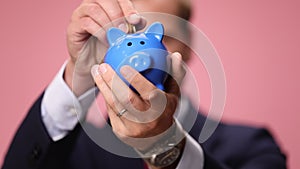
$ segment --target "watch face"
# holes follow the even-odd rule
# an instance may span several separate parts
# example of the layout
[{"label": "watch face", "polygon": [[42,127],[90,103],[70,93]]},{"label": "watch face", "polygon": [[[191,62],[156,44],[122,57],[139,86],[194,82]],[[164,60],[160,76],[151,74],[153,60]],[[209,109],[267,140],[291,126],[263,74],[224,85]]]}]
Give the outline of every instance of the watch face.
[{"label": "watch face", "polygon": [[180,153],[180,151],[178,147],[173,147],[173,148],[163,153],[156,156],[154,160],[154,165],[160,167],[164,167],[170,165],[174,162],[175,162],[178,157],[179,157]]}]

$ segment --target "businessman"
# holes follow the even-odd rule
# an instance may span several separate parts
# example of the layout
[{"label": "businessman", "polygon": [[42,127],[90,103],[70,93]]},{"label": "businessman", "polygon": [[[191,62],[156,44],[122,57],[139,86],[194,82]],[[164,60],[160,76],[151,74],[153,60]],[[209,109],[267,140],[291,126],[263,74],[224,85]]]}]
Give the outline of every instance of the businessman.
[{"label": "businessman", "polygon": [[[159,90],[150,82],[135,70],[127,66],[121,67],[121,73],[131,84],[137,90],[138,94],[126,85],[109,65],[101,63],[101,59],[97,58],[107,47],[105,35],[106,30],[112,26],[117,27],[125,32],[129,31],[131,24],[137,31],[142,30],[151,20],[140,15],[140,13],[146,12],[164,13],[190,20],[191,5],[188,0],[84,0],[74,12],[67,30],[67,45],[70,57],[59,71],[57,75],[33,105],[17,132],[8,151],[2,169],[56,168],[78,169],[91,168],[139,168],[216,169],[262,169],[266,168],[279,169],[286,169],[286,160],[279,147],[266,129],[220,123],[211,137],[205,142],[200,144],[197,139],[207,118],[198,112],[190,131],[185,128],[191,117],[191,112],[195,111],[188,99],[181,95],[179,87],[186,73],[181,63],[189,60],[190,51],[187,46],[178,40],[168,37],[163,40],[170,53],[172,78],[171,75],[165,83],[166,91]],[[90,124],[80,125],[85,122],[86,114],[97,92],[103,95],[109,118],[109,125],[98,128]],[[115,154],[98,145],[96,141],[91,139],[84,129],[86,127],[91,132],[101,135],[110,129],[121,145],[140,158]],[[176,22],[170,20],[165,23],[166,31],[181,33],[190,39],[188,29]],[[185,115],[180,119],[173,115],[178,111],[179,100],[183,100],[179,114]],[[99,50],[93,50],[96,43]]]}]

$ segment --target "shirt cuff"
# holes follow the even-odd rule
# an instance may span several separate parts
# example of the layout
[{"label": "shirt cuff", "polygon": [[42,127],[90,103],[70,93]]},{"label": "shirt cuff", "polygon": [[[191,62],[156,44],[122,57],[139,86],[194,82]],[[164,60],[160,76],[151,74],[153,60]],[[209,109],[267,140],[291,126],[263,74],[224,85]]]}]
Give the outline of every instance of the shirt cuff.
[{"label": "shirt cuff", "polygon": [[82,95],[77,98],[65,82],[63,78],[64,71],[66,66],[67,62],[65,62],[54,79],[50,84],[45,91],[41,106],[42,119],[49,134],[54,141],[56,141],[66,136],[68,132],[74,129],[79,120],[81,121],[85,119],[86,114],[90,106],[94,100],[98,92],[98,88],[94,87],[90,89]]},{"label": "shirt cuff", "polygon": [[204,156],[203,151],[199,143],[194,140],[189,134],[186,134],[186,142],[183,153],[178,165],[177,165],[176,169],[188,169],[186,168],[193,169],[203,169],[204,161]]}]

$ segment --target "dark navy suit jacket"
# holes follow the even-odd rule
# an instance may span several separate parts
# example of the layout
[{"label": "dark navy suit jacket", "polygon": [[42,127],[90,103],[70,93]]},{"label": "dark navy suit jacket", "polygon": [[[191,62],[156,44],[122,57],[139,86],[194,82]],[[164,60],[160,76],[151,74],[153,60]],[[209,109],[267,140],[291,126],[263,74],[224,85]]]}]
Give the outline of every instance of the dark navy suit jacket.
[{"label": "dark navy suit jacket", "polygon": [[[57,142],[53,142],[47,132],[42,122],[40,108],[42,95],[34,104],[18,130],[11,144],[2,167],[4,169],[29,169],[33,168],[46,169],[134,169],[144,169],[144,163],[142,159],[121,157],[108,152],[97,145],[90,139],[79,125],[68,135],[63,139]],[[230,125],[220,123],[213,135],[205,142],[201,145],[204,151],[204,169],[282,169],[286,168],[286,160],[284,156],[268,131],[264,129],[245,127],[246,126]],[[193,127],[189,133],[193,138],[198,138],[201,129],[206,118],[199,114]]]}]

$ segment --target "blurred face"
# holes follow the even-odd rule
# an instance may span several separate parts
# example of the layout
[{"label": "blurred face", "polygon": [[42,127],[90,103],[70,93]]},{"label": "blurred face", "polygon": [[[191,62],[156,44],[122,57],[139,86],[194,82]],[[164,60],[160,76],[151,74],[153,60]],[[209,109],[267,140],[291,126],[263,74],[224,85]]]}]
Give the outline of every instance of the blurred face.
[{"label": "blurred face", "polygon": [[176,0],[132,0],[132,1],[139,12],[143,14],[143,12],[155,12],[155,14],[151,17],[147,17],[152,15],[150,14],[146,16],[148,24],[150,24],[153,22],[158,21],[163,23],[165,30],[165,34],[170,35],[164,37],[164,43],[169,51],[172,52],[176,52],[176,51],[181,53],[184,61],[187,61],[189,57],[190,53],[189,48],[187,48],[184,44],[177,40],[171,37],[169,37],[173,35],[176,35],[176,37],[181,36],[179,37],[185,36],[185,38],[189,38],[189,34],[186,31],[188,30],[181,29],[182,27],[179,22],[175,18],[164,15],[162,15],[167,17],[162,17],[158,14],[161,13],[166,13],[172,15],[179,16],[180,14],[180,3]]}]

